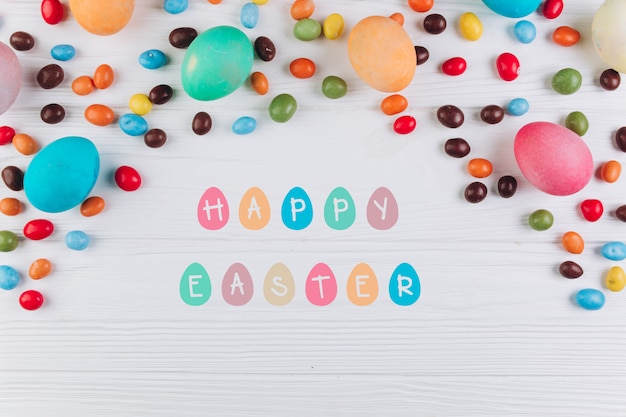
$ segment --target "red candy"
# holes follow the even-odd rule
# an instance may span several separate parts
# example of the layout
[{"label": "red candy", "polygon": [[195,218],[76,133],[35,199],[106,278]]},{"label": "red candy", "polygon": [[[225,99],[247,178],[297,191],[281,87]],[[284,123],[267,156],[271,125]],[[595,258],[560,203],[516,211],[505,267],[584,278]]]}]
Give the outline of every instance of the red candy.
[{"label": "red candy", "polygon": [[48,237],[53,233],[54,229],[53,223],[48,220],[44,219],[37,219],[29,221],[24,227],[23,232],[24,236],[32,240],[40,240],[44,239]]},{"label": "red candy", "polygon": [[122,190],[127,191],[135,191],[140,187],[141,183],[141,178],[138,172],[133,168],[129,166],[121,166],[115,171],[114,178],[116,183]]},{"label": "red candy", "polygon": [[594,222],[600,219],[603,213],[603,205],[601,201],[596,199],[587,199],[582,202],[580,206],[581,211],[583,216],[587,221]]},{"label": "red candy", "polygon": [[41,7],[41,13],[43,18],[45,22],[51,25],[57,24],[63,20],[64,14],[64,8],[62,4],[59,0],[42,0]]},{"label": "red candy", "polygon": [[14,129],[8,126],[0,126],[0,145],[5,145],[11,143],[13,138],[14,137],[16,133]]},{"label": "red candy", "polygon": [[510,53],[506,52],[498,56],[496,61],[496,65],[497,71],[501,79],[505,81],[513,81],[518,77],[520,69],[520,65],[519,61],[516,56]]},{"label": "red candy", "polygon": [[441,68],[444,73],[451,76],[457,76],[463,74],[467,68],[467,64],[466,60],[461,57],[454,57],[447,60],[443,63]]},{"label": "red candy", "polygon": [[43,295],[39,292],[35,290],[27,290],[22,293],[19,298],[19,302],[22,307],[27,310],[33,311],[39,309],[43,305],[44,299]]},{"label": "red candy", "polygon": [[412,116],[408,115],[404,115],[396,119],[393,126],[394,131],[399,134],[408,134],[414,131],[416,124],[416,119]]},{"label": "red candy", "polygon": [[550,19],[554,19],[558,17],[562,13],[564,6],[563,0],[546,0],[543,5],[542,11],[545,18]]}]

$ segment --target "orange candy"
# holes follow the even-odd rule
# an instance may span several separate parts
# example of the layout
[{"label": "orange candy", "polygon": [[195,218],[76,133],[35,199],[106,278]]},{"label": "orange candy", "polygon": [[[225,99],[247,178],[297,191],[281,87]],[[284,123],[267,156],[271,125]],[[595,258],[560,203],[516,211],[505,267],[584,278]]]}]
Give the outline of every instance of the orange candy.
[{"label": "orange candy", "polygon": [[553,41],[559,45],[567,47],[572,46],[576,44],[580,41],[581,37],[580,33],[576,30],[568,26],[560,26],[554,30],[553,35]]},{"label": "orange candy", "polygon": [[16,150],[20,153],[24,155],[32,155],[38,151],[39,146],[35,140],[30,136],[26,134],[19,133],[14,136],[12,142]]},{"label": "orange candy", "polygon": [[105,201],[102,197],[96,196],[92,196],[83,201],[80,206],[80,211],[83,216],[87,217],[91,217],[96,215],[102,212],[105,206]]},{"label": "orange candy", "polygon": [[99,104],[92,104],[85,109],[84,116],[86,120],[93,124],[97,126],[106,126],[112,123],[115,118],[115,114],[113,110],[109,107],[105,105]]},{"label": "orange candy", "polygon": [[388,115],[392,115],[400,113],[407,109],[408,105],[408,101],[403,95],[399,94],[392,94],[383,99],[380,105],[381,110],[384,114]]},{"label": "orange candy", "polygon": [[313,0],[295,0],[292,5],[290,11],[291,17],[295,20],[299,20],[311,17],[315,9],[315,5]]},{"label": "orange candy", "polygon": [[74,93],[78,95],[83,96],[90,94],[95,88],[92,78],[88,76],[84,75],[76,78],[72,83],[71,88]]},{"label": "orange candy", "polygon": [[403,14],[399,13],[393,13],[393,14],[389,16],[389,18],[395,21],[401,26],[405,25],[404,24],[404,18]]},{"label": "orange candy", "polygon": [[50,272],[52,268],[51,262],[47,259],[44,258],[40,258],[31,263],[28,271],[29,275],[32,279],[38,280],[43,278],[47,276]]},{"label": "orange candy", "polygon": [[14,216],[21,213],[23,207],[21,203],[18,199],[10,197],[0,199],[0,212],[8,216]]},{"label": "orange candy", "polygon": [[259,95],[263,95],[267,93],[269,89],[269,83],[267,77],[262,72],[256,71],[251,74],[250,78],[250,82],[252,87]]},{"label": "orange candy", "polygon": [[613,183],[617,181],[621,175],[621,171],[622,167],[619,161],[614,160],[610,160],[602,164],[600,173],[603,180],[609,183]]},{"label": "orange candy", "polygon": [[486,159],[482,158],[474,158],[469,161],[467,165],[467,170],[469,174],[476,178],[485,178],[492,174],[493,168],[491,162]]},{"label": "orange candy", "polygon": [[208,0],[209,3],[216,5],[221,3],[223,1],[221,0]]},{"label": "orange candy", "polygon": [[562,244],[565,250],[570,253],[575,254],[581,254],[584,249],[584,241],[582,237],[577,233],[573,231],[567,231],[562,237]]},{"label": "orange candy", "polygon": [[96,68],[93,78],[93,83],[97,89],[105,89],[111,86],[114,81],[115,75],[113,70],[110,66],[106,64],[102,64]]},{"label": "orange candy", "polygon": [[434,0],[408,0],[408,4],[411,9],[417,12],[426,12],[430,10],[431,10],[434,5]]},{"label": "orange candy", "polygon": [[307,58],[297,58],[290,63],[289,68],[290,73],[295,77],[303,79],[312,77],[315,73],[316,69],[315,63],[311,60]]}]

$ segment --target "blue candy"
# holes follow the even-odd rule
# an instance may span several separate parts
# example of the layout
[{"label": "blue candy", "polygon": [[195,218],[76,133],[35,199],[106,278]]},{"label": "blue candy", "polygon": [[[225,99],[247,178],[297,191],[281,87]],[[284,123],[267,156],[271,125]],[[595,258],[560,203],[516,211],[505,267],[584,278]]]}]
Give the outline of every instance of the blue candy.
[{"label": "blue candy", "polygon": [[83,250],[87,248],[90,243],[90,239],[88,235],[84,232],[79,230],[75,230],[67,233],[65,237],[65,241],[66,245],[69,249],[76,250]]},{"label": "blue candy", "polygon": [[536,29],[535,25],[531,22],[526,20],[521,20],[515,24],[513,31],[516,38],[519,42],[526,44],[533,42],[536,37]]},{"label": "blue candy", "polygon": [[181,13],[187,9],[188,7],[188,0],[164,0],[164,2],[163,7],[165,11],[171,14],[177,14]]},{"label": "blue candy", "polygon": [[252,132],[256,129],[257,123],[255,119],[251,117],[247,116],[243,116],[238,119],[233,123],[232,128],[233,133],[241,135],[248,134]]},{"label": "blue candy", "polygon": [[521,116],[526,113],[529,109],[529,104],[527,100],[523,98],[514,98],[508,103],[507,108],[508,113],[514,116]]},{"label": "blue candy", "polygon": [[254,3],[248,2],[243,5],[240,12],[240,21],[243,26],[250,29],[256,27],[258,23],[259,19],[259,9],[258,5]]},{"label": "blue candy", "polygon": [[599,310],[604,306],[605,302],[605,298],[604,294],[600,291],[596,289],[587,288],[579,291],[575,296],[575,300],[578,305],[583,308],[587,310]]},{"label": "blue candy", "polygon": [[611,242],[607,243],[602,247],[601,252],[603,256],[607,259],[614,261],[620,261],[626,259],[626,244],[617,241],[615,242]]},{"label": "blue candy", "polygon": [[5,265],[0,265],[0,289],[7,290],[12,290],[18,285],[20,280],[20,276],[18,272],[12,267]]},{"label": "blue candy", "polygon": [[128,113],[121,116],[118,123],[121,130],[125,133],[130,136],[139,136],[145,134],[148,130],[149,127],[147,121],[143,117],[133,113]]},{"label": "blue candy", "polygon": [[141,53],[139,57],[139,61],[140,65],[147,69],[157,69],[165,65],[167,61],[167,56],[161,51],[157,49],[152,49]]},{"label": "blue candy", "polygon": [[50,53],[53,58],[60,61],[67,61],[73,58],[76,53],[76,49],[72,45],[66,44],[59,44],[52,47]]}]

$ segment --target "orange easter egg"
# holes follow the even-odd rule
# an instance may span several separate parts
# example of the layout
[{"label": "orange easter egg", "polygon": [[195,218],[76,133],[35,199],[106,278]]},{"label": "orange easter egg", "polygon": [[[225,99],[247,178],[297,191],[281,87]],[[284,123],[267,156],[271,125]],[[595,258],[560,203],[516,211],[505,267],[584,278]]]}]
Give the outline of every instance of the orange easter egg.
[{"label": "orange easter egg", "polygon": [[104,36],[113,34],[118,32],[126,26],[132,16],[135,5],[135,0],[70,0],[69,5],[72,13],[77,22],[86,30],[91,33]]}]

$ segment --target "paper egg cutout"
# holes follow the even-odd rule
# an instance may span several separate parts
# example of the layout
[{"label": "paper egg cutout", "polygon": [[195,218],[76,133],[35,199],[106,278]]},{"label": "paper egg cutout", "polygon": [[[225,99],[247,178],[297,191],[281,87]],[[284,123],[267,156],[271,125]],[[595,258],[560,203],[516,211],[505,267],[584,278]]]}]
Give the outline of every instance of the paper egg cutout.
[{"label": "paper egg cutout", "polygon": [[124,28],[128,23],[133,15],[135,4],[135,0],[69,0],[70,9],[74,17],[81,27],[92,34],[104,36],[115,34]]},{"label": "paper egg cutout", "polygon": [[22,83],[22,69],[18,58],[11,48],[7,45],[1,42],[0,43],[0,115],[6,112],[14,103],[20,91]]},{"label": "paper egg cutout", "polygon": [[581,190],[588,184],[592,177],[594,169],[592,154],[584,141],[574,132],[560,125],[548,122],[532,122],[522,127],[516,135],[514,142],[514,155],[522,173],[527,180],[538,189],[551,195],[564,196],[573,194]]},{"label": "paper egg cutout", "polygon": [[496,13],[503,16],[513,18],[518,18],[526,16],[534,12],[539,6],[542,0],[483,0],[483,3],[490,9]]},{"label": "paper egg cutout", "polygon": [[26,170],[24,177],[24,189],[26,197],[33,206],[42,211],[50,213],[63,212],[79,205],[86,199],[93,188],[99,175],[100,161],[97,149],[91,141],[82,137],[72,136],[59,139],[46,146],[37,153]]},{"label": "paper egg cutout", "polygon": [[626,0],[606,0],[598,9],[593,19],[591,28],[593,43],[594,47],[602,60],[613,69],[622,73],[626,73]]}]

